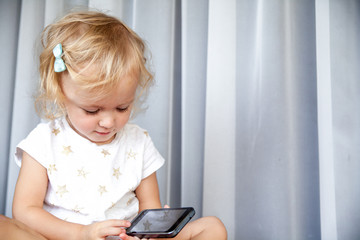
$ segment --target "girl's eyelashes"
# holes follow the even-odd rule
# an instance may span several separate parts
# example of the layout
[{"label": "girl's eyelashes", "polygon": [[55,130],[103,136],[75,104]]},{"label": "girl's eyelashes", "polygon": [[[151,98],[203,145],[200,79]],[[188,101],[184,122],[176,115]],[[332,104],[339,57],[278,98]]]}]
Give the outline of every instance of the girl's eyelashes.
[{"label": "girl's eyelashes", "polygon": [[[89,110],[83,109],[84,110],[86,114],[93,115],[97,114],[100,110],[100,109],[93,110]],[[118,111],[119,112],[126,112],[129,108],[129,106],[126,107],[122,108],[119,107],[115,109]]]},{"label": "girl's eyelashes", "polygon": [[120,112],[126,112],[127,111],[129,107],[128,106],[124,108],[117,108],[117,111]]},{"label": "girl's eyelashes", "polygon": [[99,112],[100,109],[94,110],[90,110],[82,109],[84,110],[86,114],[94,115]]}]

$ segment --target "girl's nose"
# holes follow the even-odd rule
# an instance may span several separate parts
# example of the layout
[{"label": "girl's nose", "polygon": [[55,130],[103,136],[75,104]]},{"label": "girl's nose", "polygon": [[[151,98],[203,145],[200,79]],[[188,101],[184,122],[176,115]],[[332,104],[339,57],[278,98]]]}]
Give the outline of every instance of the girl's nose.
[{"label": "girl's nose", "polygon": [[113,114],[109,114],[109,115],[104,116],[100,119],[99,124],[100,127],[107,128],[112,128],[114,125],[115,120],[113,116],[111,115]]}]

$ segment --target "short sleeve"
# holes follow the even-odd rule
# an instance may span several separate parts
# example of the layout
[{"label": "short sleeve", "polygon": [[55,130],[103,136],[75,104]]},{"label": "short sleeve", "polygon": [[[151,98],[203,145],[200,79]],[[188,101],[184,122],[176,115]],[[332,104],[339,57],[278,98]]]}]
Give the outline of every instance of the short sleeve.
[{"label": "short sleeve", "polygon": [[49,137],[50,137],[49,131],[46,123],[40,123],[28,136],[17,145],[15,152],[15,161],[18,166],[21,166],[22,157],[24,151],[37,161],[43,166],[45,167],[48,165],[47,160],[47,153],[46,149],[48,149],[48,145],[50,141]]},{"label": "short sleeve", "polygon": [[164,159],[155,147],[149,135],[145,137],[144,155],[143,172],[142,177],[143,179],[149,176],[156,171],[163,165],[165,161]]}]

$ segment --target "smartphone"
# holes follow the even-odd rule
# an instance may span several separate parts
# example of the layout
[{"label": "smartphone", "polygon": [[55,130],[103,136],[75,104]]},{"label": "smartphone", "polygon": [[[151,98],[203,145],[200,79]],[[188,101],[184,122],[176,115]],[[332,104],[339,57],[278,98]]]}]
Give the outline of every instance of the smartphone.
[{"label": "smartphone", "polygon": [[195,214],[194,208],[190,207],[186,207],[184,208],[172,208],[152,209],[148,209],[143,211],[131,222],[131,226],[126,230],[127,235],[132,236],[136,236],[140,238],[171,238],[176,236],[181,230],[190,220]]}]

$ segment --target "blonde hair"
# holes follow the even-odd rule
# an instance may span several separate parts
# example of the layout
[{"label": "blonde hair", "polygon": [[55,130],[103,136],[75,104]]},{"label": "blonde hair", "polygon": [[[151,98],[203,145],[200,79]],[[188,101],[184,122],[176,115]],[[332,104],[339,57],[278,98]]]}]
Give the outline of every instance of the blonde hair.
[{"label": "blonde hair", "polygon": [[[145,45],[142,39],[132,30],[119,20],[100,12],[88,11],[84,12],[74,12],[68,14],[55,23],[48,25],[42,33],[41,39],[43,50],[40,56],[40,86],[38,95],[35,102],[36,108],[40,116],[48,119],[52,119],[60,116],[65,113],[63,105],[64,95],[61,89],[61,74],[67,74],[83,88],[92,91],[98,95],[103,95],[108,93],[119,82],[121,78],[129,74],[133,74],[133,76],[138,76],[138,83],[136,104],[141,105],[148,89],[153,82],[153,76],[146,66]],[[65,61],[66,68],[65,72],[59,73],[54,72],[54,63],[55,59],[52,50],[58,43],[62,43],[63,51],[62,59]],[[97,71],[96,76],[85,78],[82,74],[83,71],[95,64]]]}]

